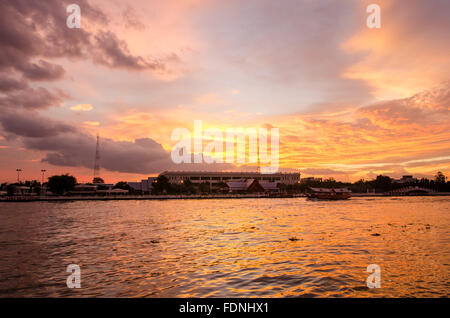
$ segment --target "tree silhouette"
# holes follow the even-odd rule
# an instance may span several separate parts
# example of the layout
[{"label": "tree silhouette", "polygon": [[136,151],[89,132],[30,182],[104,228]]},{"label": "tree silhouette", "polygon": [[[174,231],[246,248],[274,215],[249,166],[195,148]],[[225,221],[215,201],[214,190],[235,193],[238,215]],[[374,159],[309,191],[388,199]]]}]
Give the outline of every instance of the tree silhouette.
[{"label": "tree silhouette", "polygon": [[440,171],[439,170],[435,176],[435,182],[439,184],[442,184],[446,182],[447,177]]},{"label": "tree silhouette", "polygon": [[125,181],[119,181],[114,185],[113,189],[117,189],[128,190],[130,194],[131,193],[135,193],[135,190]]},{"label": "tree silhouette", "polygon": [[76,178],[68,174],[63,174],[65,175],[56,175],[48,178],[48,182],[47,184],[50,191],[56,194],[63,194],[68,191],[73,190],[74,187],[77,182]]},{"label": "tree silhouette", "polygon": [[171,183],[170,185],[168,178],[163,175],[161,175],[157,177],[157,178],[152,184],[152,194],[170,193],[171,191]]},{"label": "tree silhouette", "polygon": [[104,180],[102,178],[98,177],[94,177],[93,179],[93,183],[104,183]]}]

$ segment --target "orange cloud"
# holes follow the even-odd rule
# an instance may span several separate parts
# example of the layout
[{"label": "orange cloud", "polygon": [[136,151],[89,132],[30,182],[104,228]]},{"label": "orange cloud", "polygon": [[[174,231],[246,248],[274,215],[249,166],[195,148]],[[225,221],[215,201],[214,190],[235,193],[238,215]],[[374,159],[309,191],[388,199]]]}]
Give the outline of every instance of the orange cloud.
[{"label": "orange cloud", "polygon": [[409,96],[421,90],[431,88],[441,82],[449,79],[447,71],[450,67],[450,60],[447,55],[450,50],[450,42],[443,40],[448,37],[447,31],[450,27],[449,17],[440,13],[448,10],[448,4],[443,2],[430,5],[421,1],[411,1],[405,2],[388,0],[380,3],[382,25],[380,29],[369,29],[365,27],[340,45],[344,52],[351,54],[362,54],[362,59],[349,67],[341,74],[345,78],[367,81],[373,88],[373,95],[380,99],[389,99]]},{"label": "orange cloud", "polygon": [[91,111],[93,108],[94,107],[90,104],[80,104],[72,106],[69,108],[74,111]]},{"label": "orange cloud", "polygon": [[112,125],[103,128],[105,135],[131,139],[149,137],[163,144],[165,150],[170,150],[175,142],[169,139],[173,128],[184,127],[192,130],[193,119],[203,119],[203,129],[214,127],[224,130],[228,127],[278,127],[280,132],[280,164],[281,168],[302,169],[309,172],[316,171],[329,172],[338,179],[349,179],[353,180],[371,173],[425,173],[429,174],[437,168],[446,171],[450,160],[450,124],[448,108],[450,104],[450,83],[445,83],[435,89],[423,92],[404,99],[381,102],[334,114],[301,114],[272,117],[256,116],[248,117],[238,116],[233,112],[225,111],[218,116],[205,112],[195,112],[185,106],[170,110],[161,110],[150,113],[130,111],[114,118]]}]

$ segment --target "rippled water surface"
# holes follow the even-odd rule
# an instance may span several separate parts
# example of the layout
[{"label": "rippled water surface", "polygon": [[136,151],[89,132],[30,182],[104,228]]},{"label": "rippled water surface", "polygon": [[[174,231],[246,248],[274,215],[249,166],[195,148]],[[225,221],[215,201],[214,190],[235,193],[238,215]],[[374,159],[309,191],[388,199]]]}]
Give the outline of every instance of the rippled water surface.
[{"label": "rippled water surface", "polygon": [[[303,198],[275,199],[170,200],[164,201],[95,201],[52,203],[43,202],[25,203],[0,203],[0,297],[18,296],[181,297],[295,297],[448,297],[450,285],[450,197],[404,197],[399,198],[355,198],[339,202],[310,201]],[[366,285],[368,264],[378,264],[381,268],[381,289],[368,289]],[[66,267],[73,263],[81,266],[81,289],[68,289]]]}]

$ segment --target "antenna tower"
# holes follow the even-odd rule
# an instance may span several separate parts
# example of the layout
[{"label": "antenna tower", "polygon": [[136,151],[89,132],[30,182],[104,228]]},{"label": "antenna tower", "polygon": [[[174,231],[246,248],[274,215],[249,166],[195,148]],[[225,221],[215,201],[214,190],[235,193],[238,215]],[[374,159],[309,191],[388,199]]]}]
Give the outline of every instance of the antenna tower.
[{"label": "antenna tower", "polygon": [[94,164],[93,179],[95,182],[95,178],[99,177],[100,169],[99,160],[100,162],[100,151],[99,147],[100,143],[100,138],[98,133],[97,132],[96,140],[96,144],[95,159]]}]

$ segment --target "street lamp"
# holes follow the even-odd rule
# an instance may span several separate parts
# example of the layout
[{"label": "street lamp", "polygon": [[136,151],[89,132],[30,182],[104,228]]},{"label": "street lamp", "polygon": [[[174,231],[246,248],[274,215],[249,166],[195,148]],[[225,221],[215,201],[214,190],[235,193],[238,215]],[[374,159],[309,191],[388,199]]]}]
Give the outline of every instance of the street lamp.
[{"label": "street lamp", "polygon": [[22,170],[23,169],[18,169],[20,168],[16,169],[17,173],[17,182],[20,183],[20,173]]}]

